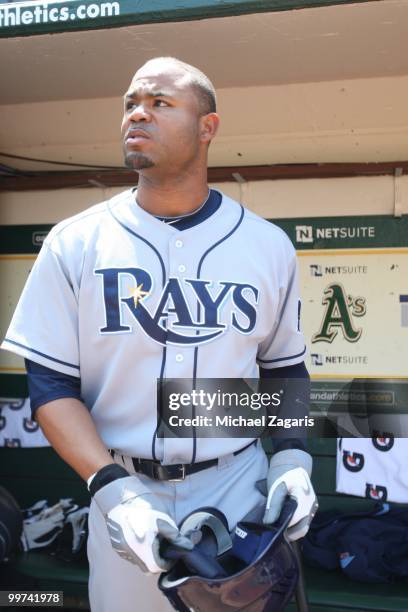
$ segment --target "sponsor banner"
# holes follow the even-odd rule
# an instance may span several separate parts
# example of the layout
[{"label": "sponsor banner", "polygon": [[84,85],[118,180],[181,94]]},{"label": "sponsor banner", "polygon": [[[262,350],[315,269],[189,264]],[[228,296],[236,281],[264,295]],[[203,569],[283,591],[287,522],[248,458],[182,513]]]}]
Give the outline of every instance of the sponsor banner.
[{"label": "sponsor banner", "polygon": [[397,218],[387,215],[362,216],[284,219],[275,221],[289,236],[298,252],[300,273],[300,292],[302,300],[302,325],[309,351],[307,363],[311,376],[341,378],[370,377],[408,377],[408,215]]},{"label": "sponsor banner", "polygon": [[[213,17],[222,17],[261,12],[266,12],[320,5],[325,6],[338,3],[339,0],[237,0],[226,2],[222,0],[185,0],[181,2],[169,2],[169,0],[119,0],[110,1],[80,0],[55,0],[50,2],[34,0],[17,1],[11,2],[0,2],[0,37],[26,36],[37,34],[117,27],[126,25],[207,19]],[[340,0],[345,4],[356,0]]]},{"label": "sponsor banner", "polygon": [[314,218],[279,219],[272,221],[287,233],[297,250],[324,249],[369,248],[380,247],[399,247],[408,246],[408,215],[397,218],[387,215],[373,215],[371,216],[320,217]]},{"label": "sponsor banner", "polygon": [[356,378],[349,381],[332,381],[312,380],[310,402],[310,411],[309,416],[319,423],[321,437],[373,438],[380,445],[384,443],[380,440],[392,437],[408,437],[408,380],[398,379],[387,379]]},{"label": "sponsor banner", "polygon": [[0,3],[0,37],[6,37],[37,34],[49,32],[94,28],[106,26],[113,20],[117,20],[119,26],[121,21],[121,12],[127,14],[131,3],[124,0],[119,0],[100,2],[69,0],[56,0],[52,2],[27,0],[19,2]]},{"label": "sponsor banner", "polygon": [[308,365],[311,374],[356,377],[406,377],[408,373],[408,247],[389,251],[385,249],[359,250],[345,250],[338,252],[324,251],[319,254],[303,251],[299,253],[300,275],[300,291],[302,299],[302,324],[309,348]]}]

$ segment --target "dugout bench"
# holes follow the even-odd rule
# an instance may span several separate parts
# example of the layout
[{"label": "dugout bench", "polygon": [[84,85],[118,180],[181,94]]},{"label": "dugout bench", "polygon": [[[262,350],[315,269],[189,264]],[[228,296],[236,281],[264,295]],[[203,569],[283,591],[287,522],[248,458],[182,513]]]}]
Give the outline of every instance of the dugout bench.
[{"label": "dugout bench", "polygon": [[[65,465],[51,448],[24,449],[0,448],[0,484],[4,486],[15,496],[21,507],[28,507],[37,500],[47,498],[51,505],[63,497],[72,497],[80,505],[89,505],[89,495],[84,484],[69,467]],[[376,585],[353,582],[339,572],[322,571],[305,566],[306,584],[311,612],[375,611],[390,612],[408,612],[408,584],[391,585],[381,584]],[[44,552],[21,553],[3,573],[3,582],[8,580],[7,588],[13,589],[59,590],[64,592],[64,610],[89,610],[87,591],[88,570],[86,565],[80,567],[56,559]],[[309,448],[315,458],[312,479],[318,496],[321,510],[336,508],[347,511],[351,508],[361,510],[373,504],[367,500],[335,494],[335,439],[315,439],[310,442]],[[296,612],[295,603],[288,605],[287,612]]]}]

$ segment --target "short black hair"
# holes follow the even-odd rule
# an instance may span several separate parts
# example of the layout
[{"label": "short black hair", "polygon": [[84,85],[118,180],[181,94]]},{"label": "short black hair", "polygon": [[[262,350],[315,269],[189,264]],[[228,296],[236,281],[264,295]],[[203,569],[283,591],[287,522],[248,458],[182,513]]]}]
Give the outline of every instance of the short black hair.
[{"label": "short black hair", "polygon": [[173,63],[189,75],[191,84],[198,100],[200,117],[209,113],[216,112],[216,94],[214,86],[210,80],[202,71],[195,67],[176,58],[164,56],[166,57],[161,57],[153,58],[144,64],[145,65],[151,62],[155,62],[157,61]]}]

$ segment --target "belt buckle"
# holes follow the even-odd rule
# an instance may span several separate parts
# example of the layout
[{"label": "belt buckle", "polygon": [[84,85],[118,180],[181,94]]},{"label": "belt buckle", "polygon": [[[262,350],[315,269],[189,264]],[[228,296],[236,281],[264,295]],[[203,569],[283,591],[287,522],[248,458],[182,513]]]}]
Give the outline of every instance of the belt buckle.
[{"label": "belt buckle", "polygon": [[181,476],[174,478],[168,479],[168,482],[180,482],[185,480],[186,474],[186,468],[185,464],[181,464]]}]

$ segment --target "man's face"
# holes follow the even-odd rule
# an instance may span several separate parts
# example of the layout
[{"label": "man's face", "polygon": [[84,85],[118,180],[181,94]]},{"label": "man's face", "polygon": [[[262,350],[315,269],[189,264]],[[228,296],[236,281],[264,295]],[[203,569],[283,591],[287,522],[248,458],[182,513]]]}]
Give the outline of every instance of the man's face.
[{"label": "man's face", "polygon": [[200,121],[197,97],[190,83],[189,76],[179,68],[171,64],[153,62],[142,67],[135,75],[125,96],[125,105],[122,126],[123,147],[126,166],[137,171],[150,168],[161,170],[167,175],[180,172],[187,169],[198,156],[200,148]]}]

